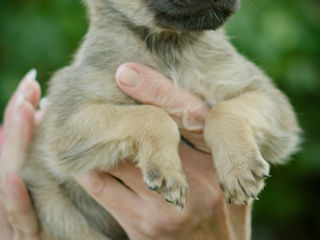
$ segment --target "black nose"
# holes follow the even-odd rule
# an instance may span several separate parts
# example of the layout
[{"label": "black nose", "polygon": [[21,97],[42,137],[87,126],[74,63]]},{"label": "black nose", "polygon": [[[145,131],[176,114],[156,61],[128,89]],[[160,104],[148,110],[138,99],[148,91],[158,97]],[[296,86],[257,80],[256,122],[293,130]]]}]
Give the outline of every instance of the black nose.
[{"label": "black nose", "polygon": [[170,0],[172,4],[173,4],[177,7],[190,9],[197,10],[202,10],[205,8],[226,8],[231,10],[235,10],[232,8],[236,8],[236,6],[237,0]]},{"label": "black nose", "polygon": [[151,9],[155,12],[155,16],[158,24],[163,27],[184,30],[212,30],[216,29],[225,23],[230,16],[237,10],[240,0],[149,0]]},{"label": "black nose", "polygon": [[196,6],[196,5],[201,6],[209,6],[213,4],[215,2],[220,1],[218,0],[171,0],[174,4],[181,7]]}]

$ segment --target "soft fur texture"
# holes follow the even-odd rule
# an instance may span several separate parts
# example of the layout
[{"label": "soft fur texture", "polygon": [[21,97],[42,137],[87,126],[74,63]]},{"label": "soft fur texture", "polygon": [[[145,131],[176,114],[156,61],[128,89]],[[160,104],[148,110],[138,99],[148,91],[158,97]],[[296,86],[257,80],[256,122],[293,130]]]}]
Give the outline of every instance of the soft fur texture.
[{"label": "soft fur texture", "polygon": [[[237,7],[239,1],[227,0],[215,1],[205,14],[201,23],[198,15],[196,24],[192,22],[193,12],[181,14],[185,17],[165,22],[156,15],[163,10],[167,15],[173,1],[165,0],[87,0],[90,20],[90,27],[85,39],[72,64],[57,72],[51,80],[48,97],[50,102],[44,122],[38,127],[27,162],[22,172],[30,190],[43,229],[43,239],[66,239],[70,240],[89,239],[127,239],[126,234],[113,218],[82,190],[72,178],[72,174],[81,173],[94,169],[105,170],[110,169],[127,159],[132,159],[140,167],[147,185],[158,192],[165,199],[182,207],[185,203],[188,187],[181,165],[177,149],[180,138],[178,126],[166,112],[154,106],[140,105],[121,91],[115,81],[115,72],[118,66],[125,62],[137,62],[148,65],[167,76],[178,85],[199,96],[211,107],[204,129],[205,140],[212,153],[220,184],[227,198],[238,204],[246,203],[260,192],[264,184],[264,179],[269,173],[269,165],[266,160],[272,163],[284,163],[290,154],[297,150],[299,128],[294,113],[287,99],[258,68],[238,53],[228,41],[223,30],[203,31],[209,28],[216,29],[220,23],[209,24],[213,13],[217,12],[224,21]],[[182,4],[195,4],[196,0],[190,1],[174,1],[177,12],[170,15],[178,14],[186,7]],[[223,13],[225,6],[229,7],[228,13]]]}]

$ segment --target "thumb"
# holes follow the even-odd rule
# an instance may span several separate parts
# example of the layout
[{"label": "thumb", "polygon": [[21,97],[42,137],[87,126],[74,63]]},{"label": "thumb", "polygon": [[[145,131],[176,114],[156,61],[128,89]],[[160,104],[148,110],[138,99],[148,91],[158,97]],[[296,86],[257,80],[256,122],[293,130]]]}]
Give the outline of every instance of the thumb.
[{"label": "thumb", "polygon": [[166,77],[154,70],[144,65],[135,63],[125,63],[118,68],[116,75],[116,79],[119,86],[125,93],[143,104],[150,104],[161,108],[169,113],[177,122],[180,128],[191,131],[202,130],[204,126],[205,119],[209,109],[207,105],[202,100],[202,99],[175,85]]},{"label": "thumb", "polygon": [[81,175],[73,175],[74,178],[87,192],[90,195],[106,209],[111,213],[117,215],[122,211],[130,211],[131,205],[126,203],[136,204],[140,200],[136,194],[124,185],[111,175],[105,172],[95,171],[91,171]]}]

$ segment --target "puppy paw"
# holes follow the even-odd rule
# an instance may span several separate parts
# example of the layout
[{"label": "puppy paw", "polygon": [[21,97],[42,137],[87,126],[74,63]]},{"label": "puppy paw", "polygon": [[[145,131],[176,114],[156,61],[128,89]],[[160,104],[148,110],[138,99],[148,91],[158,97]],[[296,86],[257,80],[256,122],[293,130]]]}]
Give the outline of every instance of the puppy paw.
[{"label": "puppy paw", "polygon": [[149,188],[153,191],[157,192],[161,195],[163,199],[170,203],[183,209],[185,205],[188,191],[188,186],[185,175],[182,170],[179,157],[177,163],[173,163],[164,159],[160,161],[153,161],[151,160],[141,167],[144,175],[144,180]]},{"label": "puppy paw", "polygon": [[258,200],[258,195],[264,186],[264,180],[270,177],[269,172],[270,167],[268,163],[264,160],[260,153],[258,153],[253,156],[247,159],[241,159],[237,158],[225,160],[225,164],[218,165],[217,170],[219,177],[220,185],[229,203],[233,202],[240,205],[241,204],[248,205],[249,202],[254,199]]}]

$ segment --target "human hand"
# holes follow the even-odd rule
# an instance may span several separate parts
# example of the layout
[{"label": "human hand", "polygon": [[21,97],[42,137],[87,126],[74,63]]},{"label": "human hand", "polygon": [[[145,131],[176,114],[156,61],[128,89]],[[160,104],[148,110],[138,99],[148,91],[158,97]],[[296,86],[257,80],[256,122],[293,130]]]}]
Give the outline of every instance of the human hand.
[{"label": "human hand", "polygon": [[[131,239],[200,239],[248,239],[250,235],[250,208],[242,206],[227,205],[222,192],[219,187],[211,156],[205,153],[207,149],[204,143],[202,133],[206,115],[209,109],[201,99],[178,87],[174,86],[172,82],[157,72],[143,65],[131,63],[127,63],[119,67],[116,76],[119,87],[128,95],[144,104],[149,104],[157,106],[167,111],[177,122],[183,135],[196,149],[181,143],[179,150],[182,162],[189,184],[189,193],[186,207],[182,212],[165,202],[159,195],[149,190],[144,184],[140,170],[132,165],[126,164],[107,173],[95,172],[90,172],[84,175],[76,176],[76,180],[81,184],[84,189],[112,214],[125,230]],[[122,180],[126,186],[118,182],[113,176]]]},{"label": "human hand", "polygon": [[0,160],[0,169],[1,173],[0,186],[0,230],[1,228],[0,240],[9,240],[16,239],[35,240],[39,239],[39,226],[30,200],[24,183],[17,173],[26,157],[26,153],[30,143],[35,125],[42,117],[42,112],[36,111],[40,97],[40,88],[35,79],[36,72],[32,69],[22,81],[13,96],[9,102],[5,112],[3,132],[3,142],[1,147]]},{"label": "human hand", "polygon": [[[250,215],[248,208],[232,206],[226,206],[221,192],[217,184],[210,156],[181,144],[180,149],[181,156],[190,186],[190,191],[187,208],[181,212],[165,202],[156,194],[148,190],[144,184],[139,170],[133,166],[127,165],[110,172],[123,180],[131,189],[126,188],[107,174],[91,172],[84,176],[78,176],[79,182],[104,206],[110,211],[125,229],[132,239],[232,239],[234,235],[239,239],[247,239],[249,235]],[[38,239],[39,228],[24,184],[15,172],[23,162],[32,134],[33,127],[43,113],[35,111],[40,95],[39,86],[35,83],[22,83],[9,104],[5,116],[5,141],[3,146],[2,163],[0,169],[8,169],[6,181],[0,195],[0,224],[3,228],[2,239]],[[144,103],[144,99],[149,99],[147,103],[156,105],[169,111],[180,124],[181,129],[189,134],[185,137],[196,146],[203,144],[201,127],[205,119],[206,105],[196,105],[202,103],[199,99],[192,96],[183,90],[175,89],[169,95],[169,99],[166,95],[172,86],[169,80],[164,78],[159,74],[141,65],[136,65],[138,70],[145,71],[142,75],[148,76],[136,90],[127,88],[119,82],[120,87],[131,96]],[[195,108],[188,108],[181,112],[175,110],[188,105],[178,104],[181,100],[195,103]],[[117,79],[123,77],[132,79],[132,76],[125,76],[129,71],[121,72],[119,68]],[[4,207],[9,201],[12,205],[8,207],[9,219]],[[25,93],[23,98],[19,97],[21,92]],[[140,91],[144,88],[151,91]],[[160,98],[161,94],[167,97]],[[198,117],[192,118],[192,114]],[[191,117],[185,118],[186,114]]]},{"label": "human hand", "polygon": [[[203,136],[203,132],[206,116],[209,112],[209,108],[201,98],[188,92],[186,90],[174,85],[174,83],[159,73],[141,64],[128,63],[119,67],[116,78],[119,86],[126,94],[142,103],[157,106],[168,112],[178,125],[182,136],[198,149],[208,153],[209,151],[204,142]],[[137,73],[139,72],[141,76]]]}]

